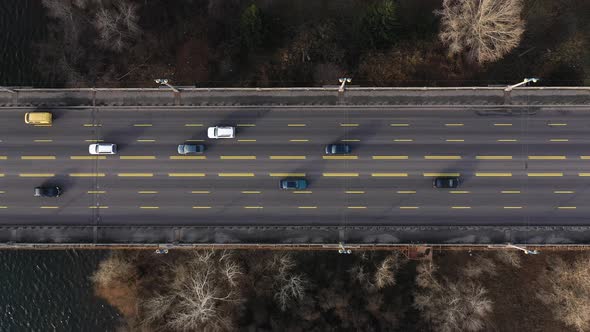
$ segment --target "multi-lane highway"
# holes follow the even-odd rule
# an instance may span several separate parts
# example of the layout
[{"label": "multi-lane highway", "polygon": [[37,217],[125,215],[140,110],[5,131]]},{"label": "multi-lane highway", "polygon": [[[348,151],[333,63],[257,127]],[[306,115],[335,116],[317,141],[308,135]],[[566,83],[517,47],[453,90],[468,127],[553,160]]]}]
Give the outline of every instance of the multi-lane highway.
[{"label": "multi-lane highway", "polygon": [[[0,225],[314,225],[584,225],[590,222],[590,140],[590,113],[579,109],[550,109],[491,111],[483,109],[413,109],[345,107],[324,109],[300,107],[212,107],[208,108],[114,109],[105,108],[47,109],[54,114],[53,126],[30,126],[23,122],[24,113],[33,109],[3,109],[0,113]],[[237,126],[237,139],[207,140],[207,127],[220,124]],[[464,182],[460,188],[449,190],[432,188],[432,177],[449,174],[462,176]],[[283,191],[278,188],[279,179],[290,176],[306,177],[310,187],[304,191]],[[120,153],[112,156],[89,156],[88,145],[95,142],[117,143]],[[43,184],[58,184],[65,190],[60,198],[33,198],[33,188]],[[205,144],[208,149],[203,156],[178,156],[176,146],[185,142]],[[352,155],[331,157],[322,154],[325,144],[347,142],[353,146]]]}]

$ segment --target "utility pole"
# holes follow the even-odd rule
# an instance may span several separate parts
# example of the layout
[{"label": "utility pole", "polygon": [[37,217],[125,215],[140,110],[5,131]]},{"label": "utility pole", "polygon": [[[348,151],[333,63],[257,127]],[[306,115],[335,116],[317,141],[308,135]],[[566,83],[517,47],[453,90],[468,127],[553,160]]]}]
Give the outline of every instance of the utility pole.
[{"label": "utility pole", "polygon": [[339,78],[339,81],[341,84],[338,90],[339,93],[343,93],[345,90],[345,84],[351,82],[351,78]]},{"label": "utility pole", "polygon": [[155,83],[162,85],[168,86],[169,88],[173,90],[173,92],[178,93],[179,93],[179,90],[174,87],[170,84],[168,79],[154,79]]},{"label": "utility pole", "polygon": [[535,83],[539,81],[541,79],[535,78],[525,78],[522,82],[506,87],[504,91],[506,92],[510,92],[513,89],[527,84],[530,82]]}]

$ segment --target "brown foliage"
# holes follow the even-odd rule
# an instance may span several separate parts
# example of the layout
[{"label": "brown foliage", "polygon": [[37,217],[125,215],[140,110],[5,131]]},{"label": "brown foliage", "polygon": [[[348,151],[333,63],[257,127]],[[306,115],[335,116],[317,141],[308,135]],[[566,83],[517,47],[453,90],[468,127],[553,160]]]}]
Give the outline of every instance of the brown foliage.
[{"label": "brown foliage", "polygon": [[444,0],[442,9],[435,12],[441,16],[441,29],[439,35],[440,40],[449,47],[449,55],[466,53],[469,59],[479,63],[484,63],[498,60],[519,44],[524,30],[524,21],[519,17],[522,10],[522,0]]},{"label": "brown foliage", "polygon": [[590,330],[590,255],[584,254],[570,263],[557,256],[549,263],[550,267],[539,276],[539,282],[540,286],[537,295],[540,300],[551,308],[556,319],[561,321],[578,331],[586,331]]}]

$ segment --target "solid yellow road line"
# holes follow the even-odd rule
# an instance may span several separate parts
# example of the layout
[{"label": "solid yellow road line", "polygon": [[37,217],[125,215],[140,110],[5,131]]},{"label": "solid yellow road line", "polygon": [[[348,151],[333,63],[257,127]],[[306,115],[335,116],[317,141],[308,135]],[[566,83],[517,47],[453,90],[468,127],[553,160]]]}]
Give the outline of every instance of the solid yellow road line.
[{"label": "solid yellow road line", "polygon": [[138,194],[156,194],[159,192],[157,191],[138,191]]},{"label": "solid yellow road line", "polygon": [[343,127],[358,127],[359,125],[360,124],[352,123],[341,123],[340,126]]},{"label": "solid yellow road line", "polygon": [[92,209],[107,209],[110,207],[106,206],[90,206],[87,208]]},{"label": "solid yellow road line", "polygon": [[261,194],[261,191],[241,191],[242,194]]},{"label": "solid yellow road line", "polygon": [[520,194],[521,192],[522,191],[514,190],[504,190],[506,191],[501,191],[502,194]]},{"label": "solid yellow road line", "polygon": [[528,156],[528,159],[531,160],[565,160],[566,158],[566,156]]},{"label": "solid yellow road line", "polygon": [[511,156],[501,156],[497,155],[499,156],[476,156],[476,159],[481,160],[512,160],[513,157]]},{"label": "solid yellow road line", "polygon": [[445,126],[450,127],[457,127],[464,126],[464,124],[462,123],[446,123]]},{"label": "solid yellow road line", "polygon": [[157,206],[141,206],[138,208],[143,209],[159,209],[159,207]]},{"label": "solid yellow road line", "polygon": [[60,207],[58,206],[40,206],[41,209],[57,209]]},{"label": "solid yellow road line", "polygon": [[578,176],[582,177],[586,177],[590,176],[590,173],[582,172],[577,174],[579,175]]},{"label": "solid yellow road line", "polygon": [[122,160],[152,160],[156,159],[156,156],[120,156],[119,158]]},{"label": "solid yellow road line", "polygon": [[300,206],[297,208],[302,209],[317,209],[317,206]]},{"label": "solid yellow road line", "polygon": [[449,155],[445,156],[431,155],[426,155],[425,154],[424,159],[429,160],[459,160],[463,158],[460,156],[455,156]]},{"label": "solid yellow road line", "polygon": [[258,140],[254,139],[239,139],[236,141],[241,142],[255,142]]},{"label": "solid yellow road line", "polygon": [[515,139],[499,139],[496,141],[501,142],[516,142],[519,140]]},{"label": "solid yellow road line", "polygon": [[449,142],[464,142],[464,139],[447,139],[444,141]]},{"label": "solid yellow road line", "polygon": [[135,124],[132,126],[137,127],[150,127],[153,125],[151,124]]},{"label": "solid yellow road line", "polygon": [[169,159],[174,160],[204,160],[208,158],[205,156],[170,156]]},{"label": "solid yellow road line", "polygon": [[291,127],[304,127],[307,125],[305,124],[289,124],[286,126]]},{"label": "solid yellow road line", "polygon": [[460,173],[423,173],[423,176],[426,177],[459,177],[460,175]]},{"label": "solid yellow road line", "polygon": [[323,159],[326,160],[357,160],[358,158],[358,156],[349,155],[345,155],[341,156],[336,155],[334,156],[323,156]]},{"label": "solid yellow road line", "polygon": [[168,176],[171,177],[204,177],[205,175],[205,173],[168,173]]},{"label": "solid yellow road line", "polygon": [[202,124],[186,124],[183,126],[188,127],[201,127],[204,125]]},{"label": "solid yellow road line", "polygon": [[477,177],[510,177],[513,175],[510,172],[502,173],[484,172],[476,172],[475,175]]},{"label": "solid yellow road line", "polygon": [[193,206],[192,209],[209,209],[212,207],[208,206]]},{"label": "solid yellow road line", "polygon": [[557,190],[552,193],[557,194],[572,194],[576,192],[572,191],[557,191]]},{"label": "solid yellow road line", "polygon": [[551,139],[548,141],[553,142],[567,142],[570,140],[568,139]]},{"label": "solid yellow road line", "polygon": [[293,191],[293,194],[312,194],[312,191]]},{"label": "solid yellow road line", "polygon": [[263,206],[244,206],[244,209],[263,209]]},{"label": "solid yellow road line", "polygon": [[53,140],[49,139],[35,139],[34,142],[43,143],[53,142]]},{"label": "solid yellow road line", "polygon": [[359,142],[362,140],[358,139],[342,139],[341,142]]},{"label": "solid yellow road line", "polygon": [[305,177],[306,175],[306,173],[269,173],[269,176],[274,177]]},{"label": "solid yellow road line", "polygon": [[375,160],[406,160],[410,157],[406,156],[397,156],[391,155],[393,156],[372,156],[372,159]]},{"label": "solid yellow road line", "polygon": [[368,207],[364,206],[349,206],[346,208],[351,209],[365,209]]},{"label": "solid yellow road line", "polygon": [[122,177],[153,177],[153,173],[118,173],[117,176]]},{"label": "solid yellow road line", "polygon": [[70,173],[69,176],[74,177],[103,177],[107,175],[104,173]]},{"label": "solid yellow road line", "polygon": [[257,125],[255,124],[238,124],[235,126],[240,127],[254,127]]},{"label": "solid yellow road line", "polygon": [[469,191],[449,191],[449,193],[454,194],[468,194],[471,192]]},{"label": "solid yellow road line", "polygon": [[469,206],[452,206],[451,209],[471,209],[471,207]]},{"label": "solid yellow road line", "polygon": [[410,125],[406,123],[391,123],[390,126],[395,127],[407,127]]},{"label": "solid yellow road line", "polygon": [[417,206],[400,206],[399,209],[402,209],[407,210],[405,209],[412,210],[419,209],[419,207]]},{"label": "solid yellow road line", "polygon": [[359,175],[359,173],[323,173],[322,175],[325,177],[358,177]]},{"label": "solid yellow road line", "polygon": [[406,177],[409,175],[406,173],[372,173],[371,176],[374,177]]},{"label": "solid yellow road line", "polygon": [[270,156],[269,159],[274,160],[305,160],[306,158],[306,156],[290,156],[284,155],[286,156]]},{"label": "solid yellow road line", "polygon": [[85,142],[93,143],[94,142],[102,142],[105,140],[99,139],[86,139]]},{"label": "solid yellow road line", "polygon": [[70,156],[70,159],[73,160],[105,160],[106,158],[106,156]]},{"label": "solid yellow road line", "polygon": [[504,206],[503,209],[522,209],[522,206]]},{"label": "solid yellow road line", "polygon": [[551,126],[567,126],[567,123],[549,123],[546,125]]},{"label": "solid yellow road line", "polygon": [[24,160],[54,160],[57,158],[54,156],[21,156],[21,159]]},{"label": "solid yellow road line", "polygon": [[22,177],[52,177],[56,174],[48,173],[20,173],[19,176]]},{"label": "solid yellow road line", "polygon": [[572,206],[560,206],[556,208],[560,209],[575,209],[578,207]]},{"label": "solid yellow road line", "polygon": [[532,177],[559,177],[563,176],[563,173],[559,172],[549,172],[545,173],[527,173],[527,176]]},{"label": "solid yellow road line", "polygon": [[191,194],[210,194],[210,191],[207,191],[202,190],[198,191],[191,191]]},{"label": "solid yellow road line", "polygon": [[310,140],[306,139],[291,139],[288,141],[293,142],[307,142]]},{"label": "solid yellow road line", "polygon": [[218,176],[221,177],[253,177],[256,175],[253,173],[218,173]]},{"label": "solid yellow road line", "polygon": [[512,124],[510,123],[494,123],[494,126],[512,126]]},{"label": "solid yellow road line", "polygon": [[220,159],[223,160],[255,160],[256,158],[256,156],[220,156]]},{"label": "solid yellow road line", "polygon": [[346,194],[365,194],[365,191],[345,191]]},{"label": "solid yellow road line", "polygon": [[107,192],[105,191],[87,191],[88,194],[104,194]]},{"label": "solid yellow road line", "polygon": [[392,141],[397,142],[413,142],[413,139],[395,139]]},{"label": "solid yellow road line", "polygon": [[399,190],[401,191],[396,191],[396,193],[401,194],[416,194],[416,191],[404,190]]}]

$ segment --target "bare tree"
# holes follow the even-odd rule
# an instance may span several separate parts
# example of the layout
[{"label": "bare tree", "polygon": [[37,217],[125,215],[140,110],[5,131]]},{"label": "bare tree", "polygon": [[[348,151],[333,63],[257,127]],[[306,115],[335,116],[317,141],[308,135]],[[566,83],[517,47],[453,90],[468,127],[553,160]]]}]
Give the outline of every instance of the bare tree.
[{"label": "bare tree", "polygon": [[515,250],[508,250],[504,249],[506,250],[498,250],[495,255],[498,260],[503,263],[507,265],[511,266],[515,268],[520,268],[522,265],[522,259],[523,253],[519,251]]},{"label": "bare tree", "polygon": [[492,259],[481,254],[475,254],[472,259],[468,262],[462,270],[462,273],[467,277],[472,278],[476,278],[481,276],[485,274],[491,275],[495,275],[497,274],[495,262]]},{"label": "bare tree", "polygon": [[95,16],[94,23],[100,38],[99,43],[103,46],[114,51],[122,51],[129,41],[141,32],[137,22],[139,18],[137,12],[138,7],[135,4],[123,1],[117,1],[114,7],[108,8],[100,7]]},{"label": "bare tree", "polygon": [[274,296],[283,311],[287,309],[293,302],[297,302],[303,299],[309,283],[308,279],[302,274],[297,274],[294,272],[296,265],[292,255],[287,253],[274,254],[270,265],[272,270],[276,270],[277,272],[274,276],[273,288],[275,291]]},{"label": "bare tree", "polygon": [[590,330],[590,255],[584,254],[571,263],[567,263],[561,257],[555,257],[549,265],[550,269],[542,273],[539,277],[540,286],[537,295],[540,300],[547,305],[553,311],[555,318],[574,328],[578,331],[586,331]]},{"label": "bare tree", "polygon": [[396,275],[400,267],[401,263],[406,261],[404,257],[399,254],[399,252],[394,252],[386,257],[377,267],[374,276],[374,284],[379,290],[388,286],[394,286],[396,283]]},{"label": "bare tree", "polygon": [[442,42],[448,46],[450,55],[466,53],[470,60],[482,63],[498,60],[519,44],[524,30],[524,21],[519,17],[523,6],[521,0],[443,0],[443,9],[434,12],[441,16],[441,29],[439,36]]}]

